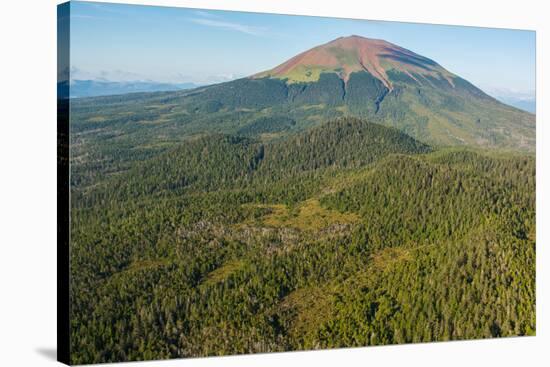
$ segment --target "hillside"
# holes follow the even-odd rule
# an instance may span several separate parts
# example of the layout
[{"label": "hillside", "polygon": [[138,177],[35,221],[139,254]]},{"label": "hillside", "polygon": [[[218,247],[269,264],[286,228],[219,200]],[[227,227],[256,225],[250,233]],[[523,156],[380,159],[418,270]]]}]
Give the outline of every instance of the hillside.
[{"label": "hillside", "polygon": [[[147,141],[173,139],[206,132],[249,135],[269,139],[292,134],[337,117],[354,116],[396,128],[425,143],[440,146],[473,146],[534,152],[535,142],[535,116],[497,101],[467,81],[451,73],[434,61],[387,42],[353,36],[338,39],[303,53],[271,70],[233,81],[186,91],[96,98],[75,101],[72,106],[76,132],[101,129],[105,134],[114,129],[127,139],[144,137]],[[97,105],[102,107],[102,115],[100,119],[95,115]]]},{"label": "hillside", "polygon": [[[299,133],[286,140],[282,140],[266,143],[250,138],[216,134],[206,135],[193,139],[137,165],[105,181],[110,185],[109,190],[116,194],[119,200],[127,196],[158,195],[163,192],[177,192],[181,190],[213,191],[220,188],[241,187],[267,180],[273,181],[277,177],[281,178],[307,175],[317,170],[332,169],[359,168],[376,161],[390,154],[414,154],[430,152],[431,148],[394,129],[352,118],[344,118],[328,122],[316,128]],[[76,187],[86,188],[86,182],[93,182],[97,168],[92,166],[87,170],[82,169],[74,173],[72,179]],[[96,191],[105,192],[104,188],[87,194],[92,197]]]},{"label": "hillside", "polygon": [[434,78],[440,80],[446,80],[452,87],[455,76],[443,68],[434,61],[403,48],[383,40],[372,39],[354,35],[347,37],[341,37],[326,44],[315,47],[296,56],[271,70],[254,75],[253,78],[271,77],[284,79],[291,83],[302,82],[313,82],[318,81],[322,73],[335,73],[346,82],[354,72],[366,72],[384,84],[388,90],[392,90],[394,80],[388,75],[388,71],[400,72],[419,82],[429,78]]},{"label": "hillside", "polygon": [[148,158],[133,161],[130,168],[102,177],[88,177],[92,184],[73,187],[71,267],[76,270],[71,278],[73,363],[83,363],[206,356],[215,355],[527,335],[535,334],[535,159],[528,155],[458,148],[435,150],[396,130],[356,119],[341,119],[284,139],[267,141],[217,134],[198,137]]},{"label": "hillside", "polygon": [[385,41],[354,36],[339,38],[304,52],[270,70],[229,82],[187,90],[72,99],[70,103],[70,164],[71,228],[70,261],[71,363],[76,364],[205,356],[531,335],[536,334],[535,292],[536,223],[535,212],[535,116],[501,103],[432,60]]}]

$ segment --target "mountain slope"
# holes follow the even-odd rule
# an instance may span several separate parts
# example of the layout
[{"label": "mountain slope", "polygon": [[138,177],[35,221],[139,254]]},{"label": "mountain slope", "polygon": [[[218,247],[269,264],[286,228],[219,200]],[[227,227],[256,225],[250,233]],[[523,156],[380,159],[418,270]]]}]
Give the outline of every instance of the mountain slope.
[{"label": "mountain slope", "polygon": [[[295,179],[291,170],[265,171],[252,186],[233,181],[256,154],[251,141],[218,137],[198,139],[156,160],[145,162],[131,181],[124,172],[124,187],[114,187],[103,181],[95,185],[87,207],[73,207],[71,254],[71,335],[73,364],[326,348],[534,335],[536,327],[535,300],[535,161],[532,155],[481,153],[459,148],[419,155],[390,154],[365,167],[338,170],[311,180]],[[155,190],[127,198],[124,192],[139,192],[145,183],[138,175],[144,173],[161,184],[167,183],[166,177],[149,170],[162,162],[167,171],[197,173],[197,182],[218,180],[216,190],[206,191],[200,184],[187,191]],[[325,140],[311,140],[322,133],[320,126],[313,135],[295,139],[319,146],[312,151],[322,152]],[[395,131],[381,127],[357,125],[347,132],[370,130]],[[327,154],[344,163],[346,154]],[[206,147],[207,161],[195,160]],[[294,165],[291,159],[277,168]],[[352,154],[354,146],[340,148]],[[228,170],[221,170],[219,165],[228,163]],[[239,156],[244,164],[232,164]],[[339,129],[337,124],[326,129]]]},{"label": "mountain slope", "polygon": [[353,72],[366,71],[384,84],[388,89],[392,90],[392,80],[387,74],[387,70],[394,70],[404,73],[413,79],[427,77],[446,80],[453,86],[452,80],[455,76],[433,61],[408,50],[383,40],[373,39],[353,35],[349,37],[341,37],[326,44],[313,48],[298,55],[271,70],[258,74],[252,77],[274,77],[288,80],[290,82],[309,82],[319,80],[320,73],[332,72],[337,73],[346,83]]},{"label": "mountain slope", "polygon": [[[451,146],[462,145],[528,151],[533,152],[535,148],[535,116],[497,101],[469,82],[448,71],[434,61],[388,42],[352,36],[338,39],[305,52],[270,70],[245,78],[191,90],[78,100],[71,105],[75,130],[85,134],[89,131],[124,133],[127,140],[156,141],[179,140],[190,135],[212,132],[247,135],[267,140],[291,135],[337,117],[354,116],[396,128],[421,141],[433,146]],[[98,121],[97,106],[102,107],[102,115]]]},{"label": "mountain slope", "polygon": [[[336,67],[322,49],[291,64],[313,60],[321,70],[317,79],[296,67],[188,91],[144,93],[70,100],[70,314],[71,364],[80,364],[405,343],[533,335],[536,330],[536,164],[534,154],[477,147],[534,150],[534,116],[499,103],[468,82],[420,56],[395,48],[390,59],[369,49],[371,42],[356,38],[335,42],[327,55],[343,55]],[[474,145],[470,147],[441,148],[425,142],[444,145]]]},{"label": "mountain slope", "polygon": [[[86,194],[93,197],[94,193],[108,191],[116,194],[118,200],[128,197],[140,196],[180,190],[195,191],[211,191],[230,186],[237,188],[255,186],[268,179],[316,175],[315,171],[321,171],[328,168],[335,169],[359,168],[381,159],[390,154],[417,154],[431,152],[430,147],[395,129],[353,118],[342,118],[303,132],[284,140],[279,140],[266,143],[250,138],[217,134],[205,135],[185,142],[176,147],[143,162],[133,164],[131,169],[109,179],[109,190],[102,188]],[[97,175],[97,168],[93,167],[89,170],[74,171],[73,182],[89,182],[92,176]]]}]

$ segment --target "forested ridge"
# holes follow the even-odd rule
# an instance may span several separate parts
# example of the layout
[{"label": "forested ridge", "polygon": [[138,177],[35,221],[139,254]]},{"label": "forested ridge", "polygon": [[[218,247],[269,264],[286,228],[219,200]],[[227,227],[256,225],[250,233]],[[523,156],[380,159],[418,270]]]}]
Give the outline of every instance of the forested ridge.
[{"label": "forested ridge", "polygon": [[289,83],[285,80],[269,78],[245,78],[185,91],[131,94],[118,96],[86,98],[71,101],[71,111],[74,122],[71,128],[78,142],[89,139],[91,143],[100,143],[106,138],[118,143],[112,149],[119,149],[120,144],[141,151],[144,145],[153,144],[157,147],[196,134],[219,133],[260,137],[265,140],[287,136],[319,125],[339,117],[357,117],[386,126],[394,127],[416,139],[434,146],[452,146],[459,145],[518,150],[533,152],[535,140],[535,119],[533,115],[500,103],[460,77],[452,77],[453,87],[447,80],[390,69],[387,74],[392,83],[391,91],[379,80],[366,71],[353,72],[345,83],[336,73],[321,73],[317,81]]},{"label": "forested ridge", "polygon": [[[256,116],[253,123],[219,133],[190,131],[185,137],[165,138],[166,126],[157,132],[162,138],[150,139],[153,129],[143,136],[137,123],[117,122],[110,132],[101,130],[102,119],[96,118],[96,133],[83,123],[72,137],[70,290],[71,320],[71,358],[73,364],[217,355],[527,335],[535,334],[535,158],[530,154],[468,148],[441,148],[428,145],[396,129],[353,118],[339,118],[304,130],[300,118],[273,114],[273,118]],[[116,127],[136,130],[126,145],[118,143]],[[158,94],[159,109],[167,108],[174,93]],[[206,104],[200,107],[217,115],[223,112],[218,104]],[[297,128],[295,133],[267,139],[261,134],[276,134]],[[105,99],[113,110],[119,108],[116,99]]]}]

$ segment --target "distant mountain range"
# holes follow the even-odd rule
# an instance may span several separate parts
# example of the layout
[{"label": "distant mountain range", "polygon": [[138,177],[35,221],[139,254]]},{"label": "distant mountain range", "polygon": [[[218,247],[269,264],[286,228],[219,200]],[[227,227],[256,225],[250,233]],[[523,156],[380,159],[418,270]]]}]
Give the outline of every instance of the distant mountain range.
[{"label": "distant mountain range", "polygon": [[70,86],[70,97],[73,98],[101,96],[116,95],[131,93],[144,92],[173,91],[194,88],[199,86],[193,83],[165,83],[150,81],[119,81],[97,80],[72,80]]},{"label": "distant mountain range", "polygon": [[507,97],[495,97],[504,103],[522,110],[532,113],[536,113],[536,100],[534,99],[525,100],[523,99],[518,99]]},{"label": "distant mountain range", "polygon": [[534,91],[528,92],[520,92],[511,90],[495,89],[491,89],[487,92],[493,96],[500,101],[507,104],[531,113],[536,113],[536,96]]}]

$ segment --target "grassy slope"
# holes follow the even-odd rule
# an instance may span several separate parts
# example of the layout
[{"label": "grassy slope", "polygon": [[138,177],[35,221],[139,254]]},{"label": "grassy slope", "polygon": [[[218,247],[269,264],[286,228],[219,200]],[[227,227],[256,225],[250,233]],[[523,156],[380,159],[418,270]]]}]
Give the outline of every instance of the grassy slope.
[{"label": "grassy slope", "polygon": [[[437,146],[465,145],[534,152],[535,136],[535,116],[504,105],[486,96],[478,96],[476,88],[464,83],[455,82],[456,89],[450,88],[447,82],[417,78],[422,81],[422,85],[403,75],[388,73],[394,80],[394,90],[385,96],[377,108],[374,101],[381,96],[377,86],[369,86],[366,80],[356,92],[360,98],[354,98],[349,90],[345,95],[337,79],[324,79],[323,84],[315,87],[315,83],[297,83],[287,86],[284,81],[268,80],[242,80],[187,92],[140,94],[116,97],[104,97],[78,100],[72,104],[71,118],[72,160],[80,163],[79,168],[108,173],[131,167],[133,161],[144,159],[175,146],[188,139],[206,133],[217,132],[257,137],[265,141],[281,139],[319,125],[328,119],[343,116],[360,116],[385,125],[395,127],[421,141]],[[347,86],[353,85],[354,75]],[[96,112],[101,106],[101,116]],[[75,172],[75,179],[81,176]]]}]

